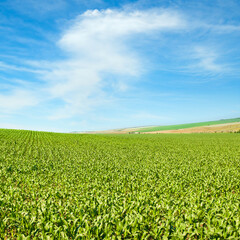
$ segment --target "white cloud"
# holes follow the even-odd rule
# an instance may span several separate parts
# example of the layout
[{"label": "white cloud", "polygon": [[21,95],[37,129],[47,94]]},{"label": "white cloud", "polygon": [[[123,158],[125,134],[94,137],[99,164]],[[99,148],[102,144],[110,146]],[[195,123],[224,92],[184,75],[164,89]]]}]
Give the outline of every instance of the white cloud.
[{"label": "white cloud", "polygon": [[25,107],[35,106],[38,102],[38,100],[35,94],[30,92],[29,90],[19,89],[13,89],[10,93],[4,94],[0,94],[0,111],[5,113],[9,113],[14,112]]},{"label": "white cloud", "polygon": [[[145,68],[143,59],[133,50],[134,42],[138,40],[138,35],[143,35],[147,36],[161,32],[174,32],[188,28],[192,31],[191,24],[186,23],[184,18],[178,12],[167,9],[155,9],[138,11],[120,10],[109,10],[89,10],[77,17],[62,34],[56,44],[66,56],[64,60],[52,62],[37,62],[29,61],[24,63],[26,67],[9,65],[0,61],[0,69],[7,71],[18,71],[36,74],[37,78],[44,81],[39,90],[19,87],[20,88],[7,95],[0,95],[0,109],[20,109],[26,106],[32,106],[44,101],[46,102],[56,99],[61,102],[60,107],[52,110],[53,114],[50,119],[70,118],[76,114],[82,114],[93,107],[108,102],[109,96],[109,90],[116,91],[127,91],[129,86],[129,79],[134,79],[143,73]],[[218,61],[220,57],[216,50],[202,46],[199,46],[194,48],[190,55],[185,49],[181,54],[181,58],[196,62],[186,68],[192,72],[203,72],[220,73],[228,68]],[[237,27],[226,25],[221,27],[221,29],[230,30],[237,30]],[[38,91],[41,92],[42,97],[40,99],[40,94],[33,94]],[[111,81],[108,81],[108,76],[111,76]],[[204,26],[209,29],[209,24]],[[103,90],[107,87],[107,91]]]},{"label": "white cloud", "polygon": [[217,63],[218,55],[216,52],[216,51],[209,49],[205,47],[195,47],[194,52],[194,58],[200,63],[196,64],[201,68],[205,70],[210,71],[218,72],[222,70],[222,65]]},{"label": "white cloud", "polygon": [[69,118],[76,113],[81,113],[90,107],[105,101],[103,97],[107,94],[102,90],[104,85],[107,84],[104,77],[109,74],[118,76],[118,80],[109,88],[119,87],[119,91],[127,89],[127,83],[124,81],[123,83],[119,82],[119,76],[123,78],[131,76],[136,78],[144,69],[141,60],[136,53],[131,50],[129,43],[131,37],[136,37],[136,34],[149,34],[158,31],[171,31],[184,27],[184,20],[175,12],[164,10],[154,10],[136,11],[130,12],[122,10],[109,10],[100,11],[96,10],[88,11],[77,17],[70,27],[63,34],[58,44],[62,50],[67,53],[67,59],[60,62],[56,62],[49,65],[47,73],[43,74],[43,78],[48,81],[49,93],[52,97],[61,99],[66,105],[62,108],[57,110],[52,117],[53,119],[65,117],[67,113]]},{"label": "white cloud", "polygon": [[210,75],[221,74],[225,72],[229,71],[229,67],[221,61],[221,54],[217,49],[211,48],[208,46],[197,46],[190,48],[191,50],[186,54],[187,58],[191,60],[192,63],[183,69],[185,69],[190,72],[193,73],[199,73],[202,75],[206,74]]},{"label": "white cloud", "polygon": [[[34,74],[37,79],[43,81],[40,86],[21,86],[14,88],[10,88],[8,94],[0,94],[0,110],[4,112],[16,111],[26,107],[33,106],[41,102],[45,102],[58,99],[61,103],[59,108],[53,110],[53,115],[49,118],[54,119],[69,118],[77,114],[82,114],[91,108],[109,101],[109,90],[118,91],[127,91],[129,79],[138,77],[144,70],[144,66],[141,59],[131,47],[137,39],[138,34],[150,34],[162,31],[174,31],[183,28],[185,23],[182,17],[176,12],[165,9],[156,9],[140,11],[116,10],[109,10],[90,10],[78,16],[62,34],[59,40],[56,44],[67,56],[64,60],[52,62],[44,61],[23,61],[21,65],[15,66],[0,61],[0,69],[7,71],[13,71],[24,72]],[[108,76],[111,76],[111,81],[108,81]],[[108,89],[106,92],[104,88]]]}]

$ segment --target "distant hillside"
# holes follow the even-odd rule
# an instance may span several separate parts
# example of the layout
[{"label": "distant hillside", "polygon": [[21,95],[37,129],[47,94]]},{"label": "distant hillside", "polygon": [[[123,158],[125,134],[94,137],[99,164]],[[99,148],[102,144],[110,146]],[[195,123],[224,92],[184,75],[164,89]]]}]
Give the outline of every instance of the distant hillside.
[{"label": "distant hillside", "polygon": [[141,132],[152,132],[157,131],[174,130],[185,129],[189,128],[198,127],[208,126],[215,125],[231,123],[235,123],[240,122],[240,118],[236,118],[232,119],[224,119],[216,121],[201,122],[197,123],[193,123],[181,124],[176,125],[158,126],[148,127],[146,128],[136,129],[136,131]]},{"label": "distant hillside", "polygon": [[213,132],[239,132],[240,130],[240,118],[234,118],[232,119],[225,119],[214,121],[200,122],[196,123],[180,124],[176,125],[156,126],[134,127],[128,128],[116,129],[101,131],[76,132],[74,133],[96,134],[125,134],[137,132],[138,133],[186,133]]}]

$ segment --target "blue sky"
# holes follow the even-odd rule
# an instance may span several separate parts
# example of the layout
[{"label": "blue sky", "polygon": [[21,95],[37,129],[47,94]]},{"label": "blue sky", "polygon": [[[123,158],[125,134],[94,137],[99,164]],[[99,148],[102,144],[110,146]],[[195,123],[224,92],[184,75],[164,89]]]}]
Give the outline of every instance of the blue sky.
[{"label": "blue sky", "polygon": [[0,3],[0,128],[13,128],[67,132],[71,131],[100,130],[136,126],[173,124],[240,117],[240,2],[236,0],[209,1],[171,0],[152,1],[142,0],[138,1],[70,0],[5,0]]}]

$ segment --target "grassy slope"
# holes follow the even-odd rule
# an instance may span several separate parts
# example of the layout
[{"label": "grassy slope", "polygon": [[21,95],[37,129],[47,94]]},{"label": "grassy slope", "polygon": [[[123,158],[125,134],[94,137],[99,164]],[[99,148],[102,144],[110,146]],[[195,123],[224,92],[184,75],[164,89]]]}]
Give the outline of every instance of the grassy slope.
[{"label": "grassy slope", "polygon": [[181,124],[175,125],[162,126],[158,126],[147,128],[140,129],[137,131],[142,132],[160,131],[162,130],[172,130],[183,129],[195,127],[207,126],[221,124],[229,123],[240,122],[240,118],[235,118],[233,119],[226,119],[215,121],[202,122],[196,123]]}]

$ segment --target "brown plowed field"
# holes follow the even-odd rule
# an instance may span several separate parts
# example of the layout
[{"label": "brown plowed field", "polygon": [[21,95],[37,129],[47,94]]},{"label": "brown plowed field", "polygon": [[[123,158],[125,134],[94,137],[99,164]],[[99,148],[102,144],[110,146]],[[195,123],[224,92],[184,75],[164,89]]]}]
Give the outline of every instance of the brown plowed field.
[{"label": "brown plowed field", "polygon": [[236,122],[238,123],[232,123],[213,125],[209,126],[197,127],[183,129],[173,130],[168,130],[149,132],[144,132],[144,134],[169,133],[218,133],[231,132],[235,132],[240,131],[240,122]]}]

